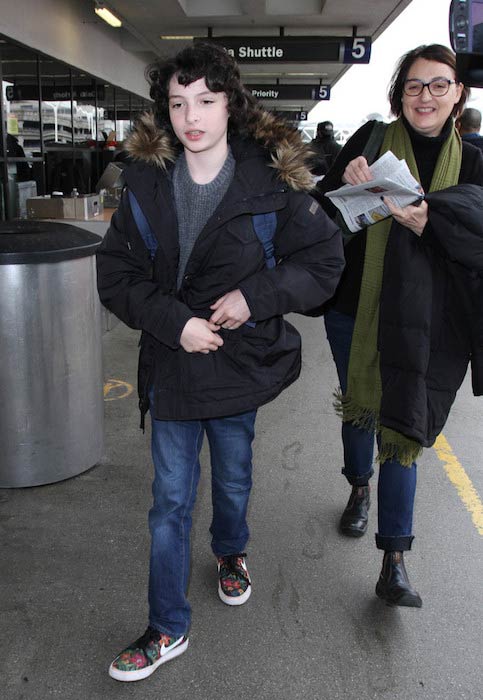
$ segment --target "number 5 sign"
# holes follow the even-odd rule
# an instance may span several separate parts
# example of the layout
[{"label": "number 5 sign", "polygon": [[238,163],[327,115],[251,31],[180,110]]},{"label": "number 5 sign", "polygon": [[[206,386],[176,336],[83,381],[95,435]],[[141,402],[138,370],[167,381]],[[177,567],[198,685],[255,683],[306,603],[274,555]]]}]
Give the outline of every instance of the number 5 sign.
[{"label": "number 5 sign", "polygon": [[371,52],[371,37],[352,37],[344,39],[344,54],[343,63],[369,63]]},{"label": "number 5 sign", "polygon": [[318,86],[311,89],[311,99],[319,101],[320,100],[329,100],[330,96],[331,86],[328,84],[322,84]]}]

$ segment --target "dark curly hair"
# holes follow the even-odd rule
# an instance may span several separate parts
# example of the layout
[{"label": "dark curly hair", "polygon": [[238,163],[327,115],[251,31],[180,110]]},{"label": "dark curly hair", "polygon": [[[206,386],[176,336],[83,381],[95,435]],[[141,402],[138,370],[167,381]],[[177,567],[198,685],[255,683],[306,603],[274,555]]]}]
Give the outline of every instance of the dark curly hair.
[{"label": "dark curly hair", "polygon": [[188,85],[199,79],[204,78],[208,89],[213,92],[224,92],[228,98],[227,107],[229,116],[228,129],[229,135],[235,134],[246,135],[261,109],[256,100],[241,82],[239,68],[235,61],[224,48],[213,43],[197,41],[192,45],[182,50],[172,58],[158,61],[148,66],[145,73],[150,86],[150,95],[154,102],[154,116],[159,127],[167,131],[175,138],[169,115],[169,83],[174,74],[181,85]]},{"label": "dark curly hair", "polygon": [[[403,86],[411,67],[416,60],[420,58],[429,61],[433,61],[447,65],[454,71],[457,81],[460,82],[457,74],[456,57],[452,50],[442,44],[433,44],[429,45],[422,45],[404,54],[399,61],[392,77],[388,92],[388,96],[392,114],[399,118],[402,111]],[[469,95],[469,88],[464,87],[460,100],[455,105],[451,116],[457,116],[462,110]]]}]

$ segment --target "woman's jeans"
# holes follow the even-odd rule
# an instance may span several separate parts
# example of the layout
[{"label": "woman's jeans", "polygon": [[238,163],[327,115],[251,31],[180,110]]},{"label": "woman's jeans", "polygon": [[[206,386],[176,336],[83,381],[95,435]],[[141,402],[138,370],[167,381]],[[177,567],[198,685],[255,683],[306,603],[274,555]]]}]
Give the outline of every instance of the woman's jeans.
[{"label": "woman's jeans", "polygon": [[171,636],[186,635],[190,625],[190,607],[186,596],[190,565],[190,534],[193,510],[200,473],[199,456],[205,431],[209,442],[212,474],[212,498],[213,514],[210,530],[214,555],[221,556],[244,552],[249,535],[246,519],[248,502],[252,484],[252,446],[256,411],[230,417],[198,421],[165,421],[152,419],[152,454],[154,466],[153,506],[149,513],[151,545],[149,585],[149,622],[152,627]]},{"label": "woman's jeans", "polygon": [[[378,534],[376,534],[376,544],[378,548],[388,551],[402,551],[410,549],[413,538],[412,527],[417,468],[414,462],[411,467],[402,466],[397,460],[388,460],[380,465],[378,484]],[[342,438],[344,453],[344,468],[342,472],[351,485],[359,485],[366,484],[373,473],[374,434],[360,428],[349,422],[342,422]],[[347,393],[347,376],[351,343],[355,320],[351,316],[331,310],[325,313],[325,324],[327,336],[336,366],[342,392]]]}]

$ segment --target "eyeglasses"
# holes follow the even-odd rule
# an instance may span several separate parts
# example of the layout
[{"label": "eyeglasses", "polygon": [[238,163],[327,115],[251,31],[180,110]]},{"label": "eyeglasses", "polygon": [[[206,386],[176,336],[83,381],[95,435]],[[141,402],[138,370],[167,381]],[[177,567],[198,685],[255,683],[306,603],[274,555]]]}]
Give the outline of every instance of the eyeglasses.
[{"label": "eyeglasses", "polygon": [[458,84],[458,81],[446,79],[447,78],[436,78],[428,82],[424,82],[418,79],[409,79],[404,82],[403,89],[404,93],[408,96],[419,96],[423,91],[426,86],[432,96],[440,97],[446,95],[449,90],[451,84]]}]

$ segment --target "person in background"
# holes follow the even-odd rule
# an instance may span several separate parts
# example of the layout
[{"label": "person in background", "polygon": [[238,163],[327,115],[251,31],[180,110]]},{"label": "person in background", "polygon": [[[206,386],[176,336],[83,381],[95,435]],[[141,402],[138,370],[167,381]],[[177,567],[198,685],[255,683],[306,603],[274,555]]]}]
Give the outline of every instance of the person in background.
[{"label": "person in background", "polygon": [[312,170],[315,175],[320,176],[325,175],[333,164],[342,147],[337,142],[334,137],[334,130],[333,123],[329,121],[323,121],[318,124],[317,128],[316,137],[311,141],[310,146],[314,154]]},{"label": "person in background", "polygon": [[[253,589],[244,554],[248,539],[247,510],[252,481],[252,446],[257,408],[270,401],[297,378],[301,368],[301,339],[295,328],[282,318],[287,312],[311,310],[332,296],[344,265],[341,233],[309,193],[314,181],[306,163],[310,155],[298,132],[262,109],[241,83],[238,66],[224,49],[207,43],[198,43],[148,70],[155,115],[143,117],[124,146],[134,162],[124,170],[127,188],[97,255],[100,300],[131,328],[142,329],[139,364],[139,390],[142,415],[149,408],[152,422],[153,504],[149,514],[151,549],[149,580],[149,624],[145,633],[121,652],[110,665],[109,674],[120,682],[146,679],[158,666],[186,651],[191,616],[187,593],[190,565],[190,527],[200,469],[199,455],[205,433],[210,446],[213,514],[210,531],[217,572],[216,586],[220,600],[231,607],[246,603]],[[267,256],[255,229],[255,216],[276,224],[272,237],[273,256]],[[138,227],[146,229],[137,209],[143,212],[155,243],[151,256]]]},{"label": "person in background", "polygon": [[[401,208],[386,200],[392,216],[347,238],[345,270],[333,301],[325,315],[325,324],[341,387],[338,408],[342,415],[343,471],[352,491],[339,522],[341,534],[357,538],[367,532],[370,501],[370,480],[373,474],[374,433],[377,437],[379,467],[377,548],[383,551],[383,562],[375,593],[390,605],[421,607],[422,599],[409,580],[403,556],[413,544],[413,512],[416,489],[417,459],[423,447],[430,447],[441,432],[471,357],[474,394],[483,393],[483,333],[480,274],[483,260],[483,155],[459,136],[453,119],[462,111],[468,92],[456,74],[456,57],[449,48],[438,44],[417,47],[400,58],[389,89],[390,106],[396,120],[387,126],[375,121],[367,122],[351,137],[318,188],[321,195],[346,183],[353,185],[372,181],[369,165],[387,150],[404,159],[427,195],[420,205]],[[337,211],[326,197],[321,197],[325,210],[335,217]],[[434,576],[443,575],[438,567]]]},{"label": "person in background", "polygon": [[481,124],[481,112],[474,108],[465,108],[456,121],[456,125],[463,141],[469,142],[483,151],[483,138],[480,134]]},{"label": "person in background", "polygon": [[[14,135],[7,133],[7,156],[10,158],[25,158],[26,156],[23,148],[20,144],[18,140]],[[31,165],[26,162],[16,162],[17,176],[17,182],[24,182],[32,179]]]}]

